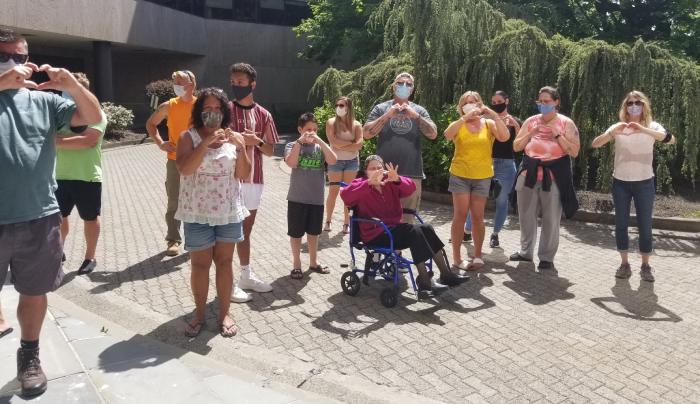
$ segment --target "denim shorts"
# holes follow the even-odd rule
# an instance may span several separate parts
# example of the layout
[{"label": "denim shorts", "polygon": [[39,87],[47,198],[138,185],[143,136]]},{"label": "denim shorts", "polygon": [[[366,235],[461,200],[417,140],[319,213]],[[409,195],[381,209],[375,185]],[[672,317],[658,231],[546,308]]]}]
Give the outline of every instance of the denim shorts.
[{"label": "denim shorts", "polygon": [[216,242],[233,243],[238,243],[244,239],[242,226],[241,222],[222,225],[214,225],[195,223],[190,223],[184,222],[184,228],[185,244],[184,246],[185,250],[193,252],[204,250],[213,247]]},{"label": "denim shorts", "polygon": [[350,160],[337,160],[335,164],[328,165],[328,172],[351,172],[359,170],[359,158],[355,158]]}]

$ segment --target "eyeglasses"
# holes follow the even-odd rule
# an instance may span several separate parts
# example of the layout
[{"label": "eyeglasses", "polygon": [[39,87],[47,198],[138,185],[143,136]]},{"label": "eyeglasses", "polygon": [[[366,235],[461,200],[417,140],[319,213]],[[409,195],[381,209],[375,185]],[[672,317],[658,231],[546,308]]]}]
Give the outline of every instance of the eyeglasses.
[{"label": "eyeglasses", "polygon": [[11,58],[15,62],[19,64],[23,64],[27,62],[30,55],[26,54],[13,54],[4,52],[0,52],[0,63],[4,63],[8,62]]},{"label": "eyeglasses", "polygon": [[408,87],[413,87],[413,83],[405,81],[401,81],[396,83],[398,85],[402,85]]},{"label": "eyeglasses", "polygon": [[628,106],[636,105],[637,106],[644,105],[644,102],[640,100],[635,100],[637,101],[627,101],[626,104]]},{"label": "eyeglasses", "polygon": [[544,105],[552,103],[556,102],[554,100],[548,101],[543,101],[535,100],[535,103],[538,105]]},{"label": "eyeglasses", "polygon": [[343,108],[347,105],[343,104],[336,104],[335,106],[338,107]]}]

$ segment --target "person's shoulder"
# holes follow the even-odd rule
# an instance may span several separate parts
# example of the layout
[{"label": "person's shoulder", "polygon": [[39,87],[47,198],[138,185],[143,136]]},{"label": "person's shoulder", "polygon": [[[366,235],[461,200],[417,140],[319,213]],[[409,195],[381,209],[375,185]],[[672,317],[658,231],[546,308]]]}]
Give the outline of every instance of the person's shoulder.
[{"label": "person's shoulder", "polygon": [[393,100],[388,100],[383,102],[382,102],[375,105],[373,109],[387,109],[392,106]]},{"label": "person's shoulder", "polygon": [[427,112],[427,109],[421,105],[415,103],[411,101],[409,101],[409,104],[410,106],[418,111],[423,111]]},{"label": "person's shoulder", "polygon": [[255,103],[254,109],[259,112],[263,115],[267,117],[272,117],[271,113],[268,110],[258,103]]}]

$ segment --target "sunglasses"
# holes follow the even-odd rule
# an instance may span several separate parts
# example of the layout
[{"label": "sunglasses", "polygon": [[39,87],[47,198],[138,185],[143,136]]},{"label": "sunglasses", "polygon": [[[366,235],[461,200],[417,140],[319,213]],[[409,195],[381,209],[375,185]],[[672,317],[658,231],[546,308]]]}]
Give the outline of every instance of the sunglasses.
[{"label": "sunglasses", "polygon": [[5,63],[9,61],[11,57],[11,59],[18,64],[23,64],[27,62],[30,55],[26,54],[13,54],[4,52],[0,52],[0,63]]},{"label": "sunglasses", "polygon": [[626,104],[628,106],[636,105],[637,106],[644,105],[643,101],[637,100],[635,101],[627,101]]},{"label": "sunglasses", "polygon": [[401,85],[409,87],[413,87],[413,84],[409,82],[403,81],[399,82],[397,82],[397,85]]},{"label": "sunglasses", "polygon": [[346,105],[344,104],[337,104],[334,106],[342,108],[346,107]]}]

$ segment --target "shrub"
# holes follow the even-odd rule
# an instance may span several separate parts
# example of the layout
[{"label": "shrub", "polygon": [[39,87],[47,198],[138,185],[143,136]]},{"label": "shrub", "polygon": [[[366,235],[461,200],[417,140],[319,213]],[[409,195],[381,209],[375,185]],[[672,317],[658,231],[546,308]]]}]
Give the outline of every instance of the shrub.
[{"label": "shrub", "polygon": [[134,116],[132,111],[120,105],[117,105],[110,102],[102,102],[102,108],[107,117],[107,126],[105,132],[105,137],[120,138],[120,132],[124,131],[127,129],[133,124]]},{"label": "shrub", "polygon": [[[145,89],[145,93],[150,105],[153,110],[161,103],[171,98],[177,97],[176,96],[173,89],[173,81],[168,79],[154,81],[146,85]],[[155,96],[154,100],[151,99]]]}]

